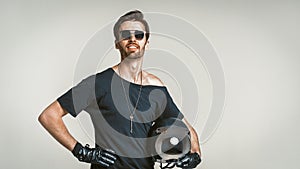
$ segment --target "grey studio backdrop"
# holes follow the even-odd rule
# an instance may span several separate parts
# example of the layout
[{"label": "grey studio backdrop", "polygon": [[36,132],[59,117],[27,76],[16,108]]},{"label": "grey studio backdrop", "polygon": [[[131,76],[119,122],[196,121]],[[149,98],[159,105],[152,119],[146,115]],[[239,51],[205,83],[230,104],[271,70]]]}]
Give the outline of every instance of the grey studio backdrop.
[{"label": "grey studio backdrop", "polygon": [[[119,16],[132,9],[140,9],[149,16],[150,28],[154,13],[162,14],[185,24],[172,25],[171,20],[169,24],[171,32],[181,29],[187,35],[192,34],[190,28],[196,28],[196,36],[201,36],[198,42],[191,38],[186,39],[168,36],[168,30],[153,28],[157,32],[150,38],[150,48],[145,57],[145,68],[163,78],[175,100],[199,134],[203,153],[203,163],[196,168],[209,169],[279,169],[283,168],[298,169],[300,157],[300,132],[299,119],[300,81],[299,34],[300,3],[296,1],[174,1],[104,1],[0,1],[0,20],[1,88],[1,142],[0,169],[18,169],[89,168],[89,164],[79,163],[71,153],[57,143],[37,122],[37,118],[43,109],[72,86],[78,83],[82,78],[111,66],[119,61],[119,54],[113,47],[113,34],[105,34],[108,48],[105,53],[92,63],[83,61],[88,47],[93,47],[93,38],[100,36],[99,32],[109,27]],[[83,143],[93,144],[92,127],[86,114],[82,113],[77,119],[67,115],[64,119],[71,133]],[[213,50],[210,56],[215,58],[215,68],[224,72],[217,75],[219,82],[215,85],[214,73],[205,57],[194,46],[208,44]],[[185,75],[172,69],[162,69],[171,65],[182,65]],[[218,114],[213,114],[213,121],[208,120],[214,112],[214,101],[219,98],[224,103],[217,105]],[[188,90],[184,81],[191,83],[192,87]],[[217,85],[225,90],[216,91]]]}]

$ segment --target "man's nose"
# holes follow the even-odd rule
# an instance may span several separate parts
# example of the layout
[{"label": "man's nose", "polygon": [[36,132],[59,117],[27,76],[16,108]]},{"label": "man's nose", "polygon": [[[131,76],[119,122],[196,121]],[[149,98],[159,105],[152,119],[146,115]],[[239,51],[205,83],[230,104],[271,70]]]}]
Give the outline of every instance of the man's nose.
[{"label": "man's nose", "polygon": [[130,35],[129,41],[136,41],[135,35],[136,34],[132,33]]}]

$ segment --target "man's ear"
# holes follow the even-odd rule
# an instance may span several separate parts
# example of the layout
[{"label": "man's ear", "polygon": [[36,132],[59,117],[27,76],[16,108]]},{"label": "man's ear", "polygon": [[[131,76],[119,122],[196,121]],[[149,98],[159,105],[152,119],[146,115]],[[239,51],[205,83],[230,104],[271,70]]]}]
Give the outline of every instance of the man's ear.
[{"label": "man's ear", "polygon": [[148,50],[149,48],[149,41],[148,39],[145,46],[145,50]]},{"label": "man's ear", "polygon": [[116,49],[120,49],[119,44],[117,40],[115,40],[115,47]]}]

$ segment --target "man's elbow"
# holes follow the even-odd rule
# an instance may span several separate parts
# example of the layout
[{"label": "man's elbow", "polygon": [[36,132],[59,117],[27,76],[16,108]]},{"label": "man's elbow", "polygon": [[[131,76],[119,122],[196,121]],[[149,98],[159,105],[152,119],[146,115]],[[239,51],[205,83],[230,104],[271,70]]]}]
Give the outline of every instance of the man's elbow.
[{"label": "man's elbow", "polygon": [[51,126],[54,123],[60,118],[57,113],[54,112],[47,108],[48,109],[46,109],[39,115],[38,120],[42,126],[45,126],[43,127],[47,128],[47,126]]},{"label": "man's elbow", "polygon": [[55,123],[60,120],[61,120],[64,115],[66,114],[60,106],[57,101],[48,106],[40,115],[39,114],[38,120],[44,127],[53,124],[51,123]]},{"label": "man's elbow", "polygon": [[45,127],[48,125],[49,125],[49,123],[53,117],[51,117],[47,111],[44,111],[39,115],[38,120],[41,125]]}]

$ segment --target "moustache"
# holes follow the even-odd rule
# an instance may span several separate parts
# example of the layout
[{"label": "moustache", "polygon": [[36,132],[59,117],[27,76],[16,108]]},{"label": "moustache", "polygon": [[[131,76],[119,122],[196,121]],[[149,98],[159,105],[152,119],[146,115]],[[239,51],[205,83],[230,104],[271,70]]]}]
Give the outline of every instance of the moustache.
[{"label": "moustache", "polygon": [[134,43],[129,43],[125,46],[127,47],[132,46],[132,45],[136,47],[136,48],[140,48],[140,46],[138,44]]}]

